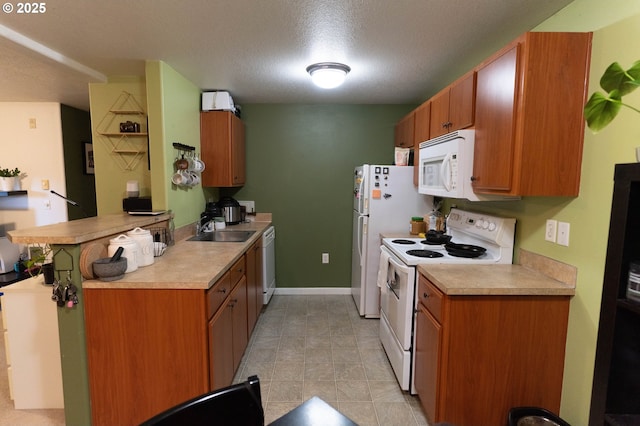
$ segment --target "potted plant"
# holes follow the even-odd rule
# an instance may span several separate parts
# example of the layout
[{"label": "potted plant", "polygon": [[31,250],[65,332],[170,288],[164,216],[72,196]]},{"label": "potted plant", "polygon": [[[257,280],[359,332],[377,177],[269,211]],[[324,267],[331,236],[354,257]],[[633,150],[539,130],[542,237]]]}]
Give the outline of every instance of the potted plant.
[{"label": "potted plant", "polygon": [[30,258],[24,262],[26,269],[31,276],[37,276],[43,272],[46,285],[47,284],[53,284],[54,276],[53,264],[48,259],[51,252],[51,247],[47,244],[42,245],[37,245],[29,247]]},{"label": "potted plant", "polygon": [[17,168],[11,170],[7,168],[0,168],[0,191],[14,191],[16,184],[16,179],[20,179],[21,171]]},{"label": "potted plant", "polygon": [[628,70],[624,70],[617,61],[612,63],[605,71],[600,80],[600,86],[606,93],[598,92],[594,92],[586,104],[584,109],[585,117],[588,127],[595,133],[607,126],[617,115],[623,106],[640,113],[640,110],[632,106],[622,102],[622,97],[636,90],[640,84],[640,60],[634,63]]}]

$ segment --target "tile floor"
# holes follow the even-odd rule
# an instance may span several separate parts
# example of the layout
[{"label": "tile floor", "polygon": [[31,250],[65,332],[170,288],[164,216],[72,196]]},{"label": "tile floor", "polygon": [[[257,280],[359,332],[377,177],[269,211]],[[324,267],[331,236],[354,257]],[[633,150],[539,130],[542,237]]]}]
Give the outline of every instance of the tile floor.
[{"label": "tile floor", "polygon": [[351,295],[339,296],[279,296],[273,298],[260,317],[234,380],[239,382],[254,374],[260,378],[263,405],[265,409],[265,424],[271,422],[313,396],[318,396],[350,418],[361,426],[394,425],[428,425],[417,398],[400,389],[378,337],[379,320],[360,318]]}]

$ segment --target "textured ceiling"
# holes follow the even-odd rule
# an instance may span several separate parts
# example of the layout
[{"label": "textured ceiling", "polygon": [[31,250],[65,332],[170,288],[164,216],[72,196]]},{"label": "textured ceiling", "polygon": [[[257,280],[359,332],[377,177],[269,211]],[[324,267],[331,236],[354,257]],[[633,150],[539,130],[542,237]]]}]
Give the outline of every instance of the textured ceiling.
[{"label": "textured ceiling", "polygon": [[[40,14],[1,13],[0,19],[0,101],[53,101],[88,110],[88,83],[102,80],[105,76],[144,75],[144,60],[162,60],[202,89],[229,90],[237,103],[418,103],[521,33],[528,31],[566,5],[570,0],[191,0],[181,2],[161,0],[111,0],[107,1],[57,0],[46,3],[47,12]],[[340,89],[326,91],[313,87],[304,69],[310,64],[325,61],[345,62],[353,69]],[[27,38],[47,54],[42,55],[16,42],[16,34]]]}]

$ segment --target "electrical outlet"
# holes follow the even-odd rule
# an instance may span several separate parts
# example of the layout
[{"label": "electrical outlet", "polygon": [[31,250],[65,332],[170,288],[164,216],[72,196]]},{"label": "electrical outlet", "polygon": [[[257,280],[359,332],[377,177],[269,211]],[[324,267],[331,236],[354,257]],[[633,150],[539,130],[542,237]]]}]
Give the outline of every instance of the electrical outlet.
[{"label": "electrical outlet", "polygon": [[255,202],[253,201],[238,201],[238,202],[241,206],[245,206],[246,212],[247,214],[251,213],[255,213]]},{"label": "electrical outlet", "polygon": [[558,222],[555,220],[548,219],[546,222],[545,236],[545,240],[551,242],[556,243],[557,229]]},{"label": "electrical outlet", "polygon": [[558,228],[557,243],[564,246],[569,246],[569,244],[570,224],[565,222],[559,222],[558,224]]},{"label": "electrical outlet", "polygon": [[329,262],[329,253],[322,253],[322,263],[324,264],[328,264]]}]

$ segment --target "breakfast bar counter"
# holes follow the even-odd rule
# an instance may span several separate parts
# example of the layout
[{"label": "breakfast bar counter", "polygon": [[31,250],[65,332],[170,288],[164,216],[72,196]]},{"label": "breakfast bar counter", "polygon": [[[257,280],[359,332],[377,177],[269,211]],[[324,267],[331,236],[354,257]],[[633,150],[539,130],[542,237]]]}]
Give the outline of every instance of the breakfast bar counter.
[{"label": "breakfast bar counter", "polygon": [[169,212],[151,216],[137,215],[132,215],[125,213],[120,213],[81,219],[19,230],[13,230],[8,232],[9,239],[14,243],[27,244],[80,244],[128,231],[137,227],[149,226],[170,220],[173,215]]}]

